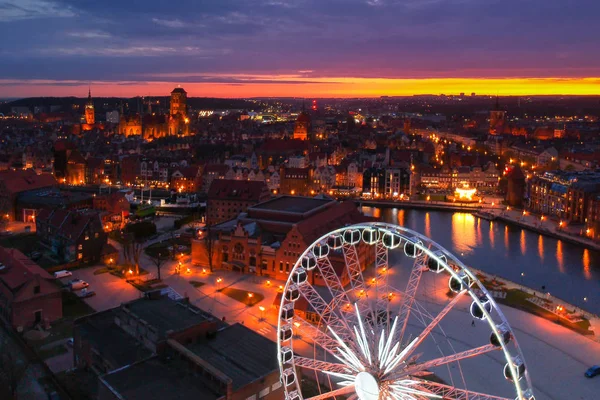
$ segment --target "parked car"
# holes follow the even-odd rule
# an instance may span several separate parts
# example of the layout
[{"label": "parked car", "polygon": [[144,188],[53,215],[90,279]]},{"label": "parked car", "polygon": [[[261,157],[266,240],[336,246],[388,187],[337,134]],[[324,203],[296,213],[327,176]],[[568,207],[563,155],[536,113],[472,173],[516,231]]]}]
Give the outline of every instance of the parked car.
[{"label": "parked car", "polygon": [[585,376],[588,378],[592,378],[598,375],[600,375],[600,367],[599,365],[595,365],[591,367],[585,372]]},{"label": "parked car", "polygon": [[69,347],[73,347],[74,341],[74,340],[72,337],[68,339],[66,343]]},{"label": "parked car", "polygon": [[35,251],[30,254],[30,258],[35,261],[39,260],[42,256],[42,253],[38,252],[39,251]]},{"label": "parked car", "polygon": [[96,295],[95,291],[91,290],[90,290],[87,288],[83,288],[82,290],[78,292],[77,296],[80,298],[86,298],[91,297]]},{"label": "parked car", "polygon": [[72,291],[74,291],[86,288],[90,285],[88,283],[80,279],[74,279],[69,282],[69,285]]},{"label": "parked car", "polygon": [[72,276],[72,272],[71,272],[67,270],[62,270],[54,273],[54,277],[57,279],[63,278],[67,277]]}]

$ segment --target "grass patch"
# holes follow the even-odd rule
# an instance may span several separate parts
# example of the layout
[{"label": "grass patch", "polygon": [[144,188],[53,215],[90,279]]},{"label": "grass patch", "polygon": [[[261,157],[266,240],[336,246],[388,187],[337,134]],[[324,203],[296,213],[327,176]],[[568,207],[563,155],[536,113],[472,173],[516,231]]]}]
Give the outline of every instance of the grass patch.
[{"label": "grass patch", "polygon": [[40,350],[37,352],[39,357],[44,360],[60,355],[67,353],[68,351],[65,345],[57,345],[59,346],[54,346],[46,349]]},{"label": "grass patch", "polygon": [[178,255],[182,253],[186,255],[190,254],[191,250],[191,242],[189,238],[178,237],[180,238],[168,239],[161,242],[155,243],[145,248],[144,252],[145,251],[149,256],[154,257],[161,253],[165,256],[170,256],[173,254],[173,250],[169,250],[168,247],[173,245],[178,246],[186,246],[185,250],[175,250],[175,254]]},{"label": "grass patch", "polygon": [[[264,299],[264,296],[260,293],[255,292],[251,292],[230,287],[219,290],[224,294],[233,299],[250,307],[255,305]],[[249,296],[250,293],[253,296]]]},{"label": "grass patch", "polygon": [[87,315],[95,312],[95,310],[84,301],[78,297],[74,293],[67,291],[62,291],[63,317],[66,318],[75,318]]},{"label": "grass patch", "polygon": [[197,288],[201,287],[206,284],[203,282],[193,280],[191,281],[190,282],[190,283],[193,287]]},{"label": "grass patch", "polygon": [[528,312],[554,322],[583,335],[592,335],[595,333],[590,330],[590,324],[588,320],[584,319],[581,321],[574,323],[559,317],[555,314],[527,300],[533,296],[527,293],[517,289],[511,289],[507,291],[507,295],[505,299],[495,299],[496,302],[502,304]]}]

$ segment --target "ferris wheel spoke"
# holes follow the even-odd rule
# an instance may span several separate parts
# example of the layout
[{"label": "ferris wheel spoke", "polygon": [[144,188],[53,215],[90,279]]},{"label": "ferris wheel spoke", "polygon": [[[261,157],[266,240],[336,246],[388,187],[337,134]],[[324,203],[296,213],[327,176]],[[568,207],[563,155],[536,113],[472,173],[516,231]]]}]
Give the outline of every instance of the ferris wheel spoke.
[{"label": "ferris wheel spoke", "polygon": [[322,400],[334,398],[334,397],[339,396],[346,395],[354,393],[355,389],[353,384],[351,385],[345,386],[341,388],[337,389],[315,396],[308,398],[304,399],[307,400]]},{"label": "ferris wheel spoke", "polygon": [[301,294],[306,300],[312,308],[319,316],[321,322],[327,326],[330,326],[343,337],[349,337],[352,333],[352,331],[346,320],[342,317],[338,316],[335,312],[337,309],[333,301],[331,303],[327,303],[315,289],[312,285],[309,284],[299,285],[299,290]]},{"label": "ferris wheel spoke", "polygon": [[[332,297],[330,304],[331,308],[335,310],[339,310],[343,304],[353,303],[341,283],[339,278],[332,264],[328,257],[323,258],[318,260],[317,265],[318,270]],[[352,325],[345,315],[340,311],[340,316],[345,319],[346,324],[348,327]]]},{"label": "ferris wheel spoke", "polygon": [[451,386],[420,379],[413,379],[417,381],[420,388],[428,391],[435,395],[440,396],[444,399],[463,400],[513,400],[506,398],[477,392],[463,389],[458,389]]},{"label": "ferris wheel spoke", "polygon": [[368,298],[368,288],[364,280],[357,249],[356,246],[345,242],[342,247],[346,268],[345,268],[349,278],[350,285],[354,293],[363,293],[366,298],[364,301],[357,301],[357,305],[362,315],[375,315],[375,310],[372,303]]},{"label": "ferris wheel spoke", "polygon": [[423,252],[418,256],[416,257],[413,266],[405,292],[402,301],[399,315],[400,329],[398,335],[399,341],[402,341],[408,321],[422,274],[425,267],[427,256],[425,252]]},{"label": "ferris wheel spoke", "polygon": [[499,348],[491,344],[483,346],[446,356],[435,359],[422,363],[411,366],[403,371],[400,371],[392,376],[393,379],[403,376],[410,376],[416,373],[440,366],[485,354],[493,351],[497,351]]},{"label": "ferris wheel spoke", "polygon": [[317,360],[298,356],[294,356],[294,364],[295,366],[317,371],[324,372],[329,372],[341,374],[346,373],[350,370],[345,364],[334,363],[330,362]]},{"label": "ferris wheel spoke", "polygon": [[334,357],[338,357],[338,353],[337,349],[339,345],[338,341],[334,338],[329,336],[328,334],[320,330],[313,325],[305,321],[304,322],[295,327],[297,331],[303,339],[314,342],[317,345],[322,349]]},{"label": "ferris wheel spoke", "polygon": [[455,297],[448,303],[445,306],[438,314],[418,336],[418,338],[413,347],[407,352],[406,357],[408,358],[416,349],[429,335],[432,331],[439,323],[454,307],[467,291],[465,290],[457,293]]}]

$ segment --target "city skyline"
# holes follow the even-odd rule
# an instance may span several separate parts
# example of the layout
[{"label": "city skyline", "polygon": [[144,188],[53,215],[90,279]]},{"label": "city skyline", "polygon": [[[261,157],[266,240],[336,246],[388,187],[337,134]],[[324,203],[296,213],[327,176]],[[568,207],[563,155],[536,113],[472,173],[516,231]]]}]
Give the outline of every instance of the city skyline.
[{"label": "city skyline", "polygon": [[597,94],[600,77],[594,39],[600,32],[592,18],[600,6],[588,0],[565,13],[566,1],[478,2],[464,0],[400,1],[371,0],[331,1],[261,1],[179,2],[177,9],[157,1],[143,3],[107,1],[101,4],[68,0],[1,0],[0,33],[13,39],[2,44],[0,96],[8,97],[81,95],[91,83],[97,96],[159,95],[179,83],[196,96],[219,97],[291,96],[314,97],[371,97],[390,95],[478,93],[494,95]]}]

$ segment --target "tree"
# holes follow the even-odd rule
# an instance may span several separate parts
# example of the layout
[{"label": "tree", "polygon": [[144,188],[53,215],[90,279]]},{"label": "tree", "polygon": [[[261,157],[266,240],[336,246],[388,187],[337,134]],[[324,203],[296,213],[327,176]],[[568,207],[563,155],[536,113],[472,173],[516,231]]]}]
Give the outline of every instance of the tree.
[{"label": "tree", "polygon": [[150,258],[153,263],[156,267],[157,271],[157,277],[160,281],[161,279],[161,269],[164,264],[168,259],[169,258],[168,253],[163,253],[163,251],[160,251],[150,256]]},{"label": "tree", "polygon": [[143,246],[141,242],[136,240],[132,234],[128,234],[124,236],[124,240],[122,248],[124,258],[127,263],[134,266],[136,275],[139,275],[140,271],[139,266],[140,266],[139,262],[143,250]]},{"label": "tree", "polygon": [[205,227],[206,229],[204,233],[204,239],[207,255],[209,267],[210,272],[213,272],[213,260],[214,244],[215,240],[214,233],[212,230],[212,224],[207,223]]},{"label": "tree", "polygon": [[17,399],[17,389],[26,372],[28,366],[26,362],[18,359],[11,349],[7,340],[0,342],[0,397],[4,398],[13,399]]}]

